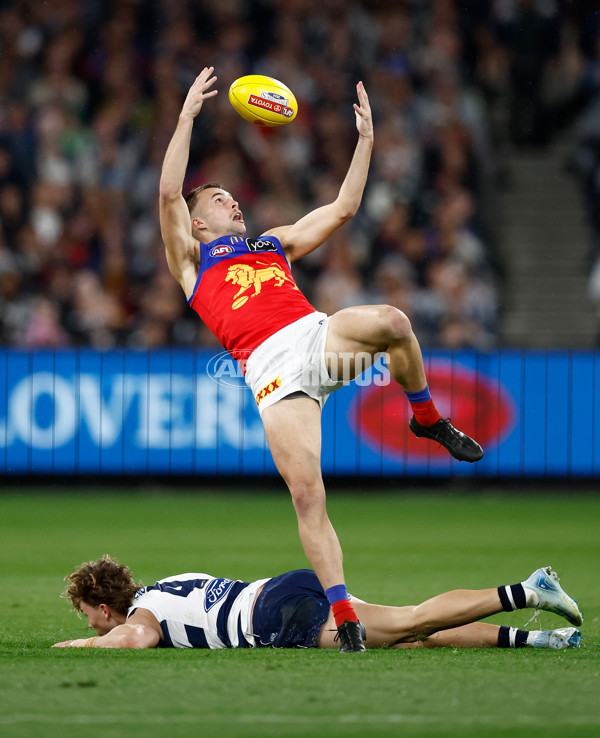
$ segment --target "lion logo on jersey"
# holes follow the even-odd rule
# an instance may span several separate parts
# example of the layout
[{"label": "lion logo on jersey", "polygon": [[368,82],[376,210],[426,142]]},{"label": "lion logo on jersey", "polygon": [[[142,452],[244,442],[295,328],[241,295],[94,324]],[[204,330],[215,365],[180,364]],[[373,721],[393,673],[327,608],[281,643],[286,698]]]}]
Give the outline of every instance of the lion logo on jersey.
[{"label": "lion logo on jersey", "polygon": [[[261,262],[256,262],[265,268],[255,268],[246,264],[235,264],[229,267],[227,273],[225,281],[231,283],[240,287],[240,288],[233,298],[232,305],[232,309],[237,310],[247,302],[250,297],[255,297],[261,293],[262,287],[262,283],[275,280],[275,286],[281,287],[286,281],[291,283],[294,289],[298,289],[292,279],[286,275],[286,274],[276,262],[267,263]],[[254,287],[254,292],[249,295],[242,294]]]}]

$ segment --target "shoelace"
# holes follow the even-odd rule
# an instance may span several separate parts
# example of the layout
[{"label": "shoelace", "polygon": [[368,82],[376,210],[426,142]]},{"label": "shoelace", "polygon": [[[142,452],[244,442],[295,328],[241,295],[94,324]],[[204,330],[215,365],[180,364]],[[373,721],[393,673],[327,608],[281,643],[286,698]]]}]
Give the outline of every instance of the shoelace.
[{"label": "shoelace", "polygon": [[452,425],[450,416],[447,418],[442,418],[443,427],[452,435],[460,440],[464,434],[459,431]]},{"label": "shoelace", "polygon": [[452,426],[451,422],[451,418],[441,418],[437,423],[441,424],[434,437],[435,441],[439,436],[445,429],[452,433],[452,432],[457,433],[456,429]]},{"label": "shoelace", "polygon": [[[340,638],[340,634],[339,629],[336,629],[336,633],[334,637],[334,643],[336,643],[338,642]],[[361,636],[361,641],[363,641],[362,634]],[[365,641],[366,639],[366,635],[364,639]]]}]

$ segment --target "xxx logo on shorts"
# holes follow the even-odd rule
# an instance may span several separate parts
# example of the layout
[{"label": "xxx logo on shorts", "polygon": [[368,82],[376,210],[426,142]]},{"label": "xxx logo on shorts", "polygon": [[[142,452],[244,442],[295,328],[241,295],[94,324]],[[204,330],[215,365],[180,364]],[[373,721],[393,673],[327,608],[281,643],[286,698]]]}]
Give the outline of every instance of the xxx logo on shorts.
[{"label": "xxx logo on shorts", "polygon": [[279,375],[277,378],[273,380],[258,392],[255,397],[258,406],[261,402],[266,396],[267,396],[273,392],[277,388],[281,387],[281,380]]}]

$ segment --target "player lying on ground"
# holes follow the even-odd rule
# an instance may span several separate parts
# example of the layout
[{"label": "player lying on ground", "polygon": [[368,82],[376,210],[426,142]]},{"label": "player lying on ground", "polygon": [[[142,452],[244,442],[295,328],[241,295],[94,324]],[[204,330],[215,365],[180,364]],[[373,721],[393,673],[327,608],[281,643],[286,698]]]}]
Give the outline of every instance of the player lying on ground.
[{"label": "player lying on ground", "polygon": [[217,94],[213,67],[205,67],[188,91],[164,159],[160,183],[160,221],[169,269],[184,291],[190,305],[227,350],[245,366],[245,377],[258,405],[272,457],[290,491],[298,520],[299,534],[308,559],[325,590],[339,627],[340,651],[359,651],[364,649],[356,617],[345,588],[340,544],[326,512],[325,491],[320,468],[321,442],[321,410],[328,394],[363,372],[383,352],[392,378],[403,387],[413,412],[408,427],[418,437],[429,438],[443,445],[454,458],[472,463],[483,457],[481,446],[440,416],[429,391],[420,346],[406,315],[391,305],[370,305],[345,308],[330,316],[316,311],[296,285],[289,264],[317,249],[358,211],[366,182],[374,139],[373,122],[367,93],[361,81],[357,86],[358,103],[353,104],[358,138],[349,168],[335,200],[316,209],[289,226],[275,223],[257,238],[247,238],[243,214],[233,196],[217,182],[205,183],[183,196],[193,125],[205,102]]},{"label": "player lying on ground", "polygon": [[[335,622],[327,599],[315,573],[308,569],[291,571],[276,577],[249,582],[213,577],[203,573],[186,573],[163,579],[148,588],[136,584],[129,569],[105,555],[97,561],[84,564],[65,579],[69,582],[65,595],[76,610],[82,612],[98,636],[56,643],[61,647],[148,648],[159,646],[187,648],[221,648],[271,646],[280,648],[299,647],[335,648],[338,637]],[[454,590],[434,597],[417,606],[394,607],[371,604],[352,597],[354,608],[367,629],[366,647],[535,647],[561,649],[579,646],[581,633],[574,627],[543,631],[528,631],[476,621],[500,612],[533,607],[558,614],[579,627],[583,619],[576,602],[562,590],[555,572],[549,566],[537,570],[526,580],[518,584],[479,590]]]}]

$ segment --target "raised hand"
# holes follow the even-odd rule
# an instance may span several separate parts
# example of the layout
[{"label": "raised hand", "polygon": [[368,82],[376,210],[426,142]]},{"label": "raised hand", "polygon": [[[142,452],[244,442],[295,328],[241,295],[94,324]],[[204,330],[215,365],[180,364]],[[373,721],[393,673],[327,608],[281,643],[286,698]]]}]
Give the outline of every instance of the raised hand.
[{"label": "raised hand", "polygon": [[357,84],[357,92],[359,104],[354,103],[354,107],[356,118],[356,125],[360,136],[366,138],[373,139],[374,135],[373,130],[372,116],[368,96],[362,81]]},{"label": "raised hand", "polygon": [[211,77],[215,67],[209,67],[205,67],[195,80],[188,92],[181,111],[181,115],[195,118],[201,110],[204,100],[213,97],[218,94],[218,89],[208,90],[217,79],[216,75]]}]

